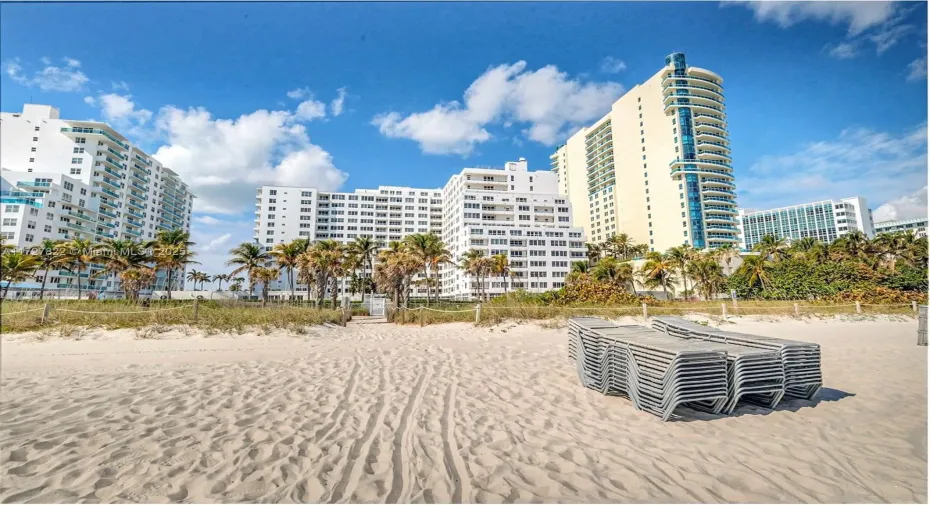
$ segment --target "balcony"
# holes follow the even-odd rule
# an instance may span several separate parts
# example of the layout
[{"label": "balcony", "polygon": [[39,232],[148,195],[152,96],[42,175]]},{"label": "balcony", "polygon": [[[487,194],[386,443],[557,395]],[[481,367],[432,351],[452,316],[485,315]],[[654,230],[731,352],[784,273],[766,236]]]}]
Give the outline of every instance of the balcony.
[{"label": "balcony", "polygon": [[715,123],[705,122],[694,122],[695,131],[702,130],[706,129],[712,132],[719,133],[728,133],[728,130],[721,125]]},{"label": "balcony", "polygon": [[48,188],[51,186],[51,182],[45,182],[25,181],[21,181],[16,183],[17,186],[27,187],[31,187]]},{"label": "balcony", "polygon": [[141,237],[142,235],[141,231],[136,231],[128,229],[127,228],[124,232],[130,235],[137,237]]},{"label": "balcony", "polygon": [[[117,193],[111,190],[101,186],[96,189],[99,189],[104,193],[115,198],[119,199],[120,195]],[[102,204],[105,201],[101,201]]]},{"label": "balcony", "polygon": [[87,214],[68,211],[66,214],[69,216],[79,219],[86,220],[96,221],[96,218]]},{"label": "balcony", "polygon": [[135,220],[131,218],[127,218],[127,222],[131,225],[136,226],[141,228],[144,226],[142,222]]},{"label": "balcony", "polygon": [[147,200],[146,199],[145,195],[143,194],[130,189],[129,192],[131,195],[143,201]]},{"label": "balcony", "polygon": [[704,196],[703,201],[706,202],[710,202],[714,204],[724,204],[729,205],[735,207],[736,203],[734,199],[721,196]]},{"label": "balcony", "polygon": [[[100,205],[102,206],[106,206],[114,209],[118,208],[116,202],[112,202],[104,199],[100,199]],[[112,214],[105,213],[107,211],[104,211],[101,207],[100,212],[105,214],[106,215],[110,215],[112,218]]]},{"label": "balcony", "polygon": [[100,225],[104,226],[111,229],[115,229],[117,227],[113,224],[108,222],[102,221],[97,221],[97,224]]},{"label": "balcony", "polygon": [[82,128],[78,127],[76,128],[61,128],[61,132],[69,136],[86,134],[93,135],[101,135],[108,141],[125,150],[129,150],[129,145],[124,143],[106,131],[92,128]]},{"label": "balcony", "polygon": [[145,206],[134,200],[131,199],[127,202],[129,206],[139,208],[137,209],[145,210]]},{"label": "balcony", "polygon": [[147,193],[148,192],[148,188],[134,181],[131,181],[131,185]]},{"label": "balcony", "polygon": [[98,211],[99,214],[109,217],[113,219],[118,219],[118,217],[116,214],[100,208]]},{"label": "balcony", "polygon": [[712,84],[718,87],[722,87],[722,81],[707,78],[694,75],[677,76],[674,75],[670,76],[666,76],[662,82],[665,83],[669,81],[682,80],[698,81]]},{"label": "balcony", "polygon": [[726,126],[726,122],[725,118],[716,114],[698,113],[693,115],[694,121],[706,121],[721,125],[722,126]]},{"label": "balcony", "polygon": [[700,141],[695,143],[698,148],[704,147],[711,148],[716,148],[723,149],[729,151],[730,149],[728,144],[722,142],[708,141]]},{"label": "balcony", "polygon": [[692,173],[704,176],[716,176],[733,178],[730,172],[728,171],[717,169],[712,169],[704,167],[699,167],[680,167],[672,168],[670,174],[674,175],[678,174],[683,175],[687,173]]},{"label": "balcony", "polygon": [[0,191],[0,196],[3,196],[19,198],[43,198],[46,194],[42,192],[11,191]]},{"label": "balcony", "polygon": [[[690,103],[701,103],[708,102],[707,105],[712,106],[724,106],[723,101],[717,99],[709,96],[706,96],[702,94],[685,91],[674,91],[676,92],[666,94],[663,99],[666,104],[677,101],[678,98],[687,98],[693,101]],[[699,100],[699,102],[694,102],[694,100]]]},{"label": "balcony", "polygon": [[737,219],[729,216],[725,216],[712,214],[705,214],[705,222],[726,223],[732,223],[736,224],[738,221]]},{"label": "balcony", "polygon": [[732,207],[717,205],[709,204],[711,205],[703,205],[705,212],[720,212],[735,215],[738,213],[736,209]]},{"label": "balcony", "polygon": [[144,168],[136,163],[132,163],[131,166],[135,171],[141,172],[147,175],[151,176],[151,170]]},{"label": "balcony", "polygon": [[0,196],[0,203],[6,204],[21,205],[26,205],[31,206],[37,208],[42,208],[44,204],[31,199],[11,197],[4,196]]},{"label": "balcony", "polygon": [[731,159],[728,153],[722,151],[714,150],[704,150],[700,149],[697,151],[697,155],[702,158],[701,161],[709,162],[716,161],[722,161],[726,163],[730,163]]},{"label": "balcony", "polygon": [[724,167],[730,171],[732,171],[732,167],[728,163],[720,161],[712,160],[703,160],[695,159],[691,160],[685,159],[677,158],[669,162],[669,166],[671,167],[675,165],[683,165],[688,168],[690,164],[696,166],[700,165],[704,166],[708,165],[712,165]]},{"label": "balcony", "polygon": [[735,198],[735,191],[714,186],[706,186],[702,188],[702,193],[705,195],[714,195],[718,194],[729,195],[733,195]]},{"label": "balcony", "polygon": [[714,87],[701,86],[694,84],[687,84],[683,85],[670,82],[670,83],[663,85],[663,92],[672,89],[699,90],[706,91],[714,94],[718,96],[722,99],[724,96],[722,92],[718,89],[712,88]]},{"label": "balcony", "polygon": [[104,171],[120,179],[124,178],[124,176],[118,172],[106,166],[103,166]]},{"label": "balcony", "polygon": [[129,215],[137,217],[141,219],[145,219],[144,215],[135,211],[136,210],[131,209],[127,209],[126,211]]},{"label": "balcony", "polygon": [[131,171],[130,173],[132,177],[143,182],[143,183],[148,184],[150,183],[150,179],[144,176],[140,175],[139,174],[139,173],[135,171]]},{"label": "balcony", "polygon": [[715,185],[722,186],[730,188],[735,188],[735,184],[732,181],[720,178],[702,178],[701,181],[702,184],[711,185]]},{"label": "balcony", "polygon": [[730,242],[738,242],[738,239],[736,235],[715,233],[706,233],[705,236],[709,241]]},{"label": "balcony", "polygon": [[85,232],[88,233],[95,233],[94,231],[89,228],[69,222],[65,223],[64,223],[66,227],[79,231]]},{"label": "balcony", "polygon": [[141,157],[139,155],[135,154],[134,155],[135,160],[137,160],[150,167],[152,165],[151,161]]},{"label": "balcony", "polygon": [[674,102],[666,105],[663,111],[667,112],[672,109],[675,109],[679,107],[687,107],[691,109],[706,112],[715,112],[724,116],[724,108],[695,102],[680,103]]}]

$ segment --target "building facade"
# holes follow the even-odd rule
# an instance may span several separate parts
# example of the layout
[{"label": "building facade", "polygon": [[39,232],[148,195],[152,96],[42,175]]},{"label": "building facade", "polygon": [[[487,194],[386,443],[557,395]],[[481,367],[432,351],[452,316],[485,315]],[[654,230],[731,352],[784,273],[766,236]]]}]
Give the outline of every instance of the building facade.
[{"label": "building facade", "polygon": [[908,231],[914,233],[917,238],[923,237],[927,237],[928,218],[912,218],[912,219],[889,221],[879,222],[874,224],[874,230],[876,235],[884,233],[892,233],[902,231]]},{"label": "building facade", "polygon": [[829,200],[767,210],[746,212],[743,208],[739,210],[740,226],[740,249],[750,251],[766,234],[791,240],[810,237],[826,243],[830,243],[842,236],[854,231],[861,231],[871,238],[875,235],[871,213],[864,197],[854,197],[838,200]]},{"label": "building facade", "polygon": [[[128,141],[125,137],[105,123],[60,119],[57,108],[45,105],[26,104],[21,113],[0,113],[0,162],[3,191],[2,200],[3,218],[1,232],[5,242],[21,248],[38,246],[43,239],[65,240],[82,237],[98,243],[106,239],[152,240],[158,230],[182,229],[189,233],[193,195],[177,174]],[[86,281],[94,290],[107,291],[119,289],[115,279],[91,279]],[[77,283],[69,273],[51,276],[56,287],[66,288]],[[165,275],[160,274],[155,289],[164,288]]]},{"label": "building facade", "polygon": [[[492,296],[502,294],[507,290],[522,289],[531,292],[541,292],[562,287],[572,262],[586,259],[583,229],[573,225],[571,206],[566,195],[560,195],[558,174],[548,171],[528,171],[526,159],[515,162],[507,162],[503,169],[467,168],[452,177],[442,190],[443,214],[442,238],[455,261],[459,262],[468,250],[477,249],[486,256],[500,254],[507,255],[512,273],[511,279],[491,278],[484,281],[485,292]],[[446,264],[441,269],[441,293],[444,298],[469,299],[477,297],[478,281],[454,265]]]},{"label": "building facade", "polygon": [[[360,189],[353,192],[325,192],[309,187],[262,186],[256,193],[254,240],[269,252],[276,244],[286,243],[298,238],[314,241],[330,239],[346,244],[358,237],[369,237],[385,247],[392,241],[399,241],[414,233],[434,233],[439,236],[442,231],[442,194],[440,190],[389,186],[381,186],[377,189]],[[289,280],[283,275],[269,287],[273,291],[289,291]],[[415,297],[426,296],[425,288],[415,287],[412,293]],[[298,285],[303,292],[296,295],[302,299],[306,293],[306,285]],[[347,288],[344,284],[340,289],[340,295],[345,294]]]},{"label": "building facade", "polygon": [[688,244],[700,250],[738,243],[736,190],[721,76],[709,70],[688,66],[684,54],[674,53],[666,58],[664,67],[645,82],[634,87],[612,105],[610,112],[592,125],[578,131],[550,157],[551,169],[558,175],[560,191],[572,202],[574,222],[583,228],[590,241],[599,242],[619,233],[627,233],[636,243],[648,244],[651,250],[662,251],[674,246]]}]

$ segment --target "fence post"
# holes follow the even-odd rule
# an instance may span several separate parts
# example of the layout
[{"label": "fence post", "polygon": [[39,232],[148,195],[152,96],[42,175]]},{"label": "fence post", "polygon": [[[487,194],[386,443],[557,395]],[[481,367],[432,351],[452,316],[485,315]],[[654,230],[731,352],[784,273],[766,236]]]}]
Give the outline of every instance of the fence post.
[{"label": "fence post", "polygon": [[862,312],[861,303],[860,301],[856,301],[855,304],[856,308],[856,312],[857,314],[861,314]]},{"label": "fence post", "polygon": [[341,326],[346,327],[347,325],[347,312],[345,308],[342,308],[341,313]]},{"label": "fence post", "polygon": [[642,308],[643,316],[644,318],[648,318],[648,307],[646,303],[644,301],[642,304]]},{"label": "fence post", "polygon": [[796,317],[800,317],[799,305],[798,303],[794,303],[793,306],[795,314]]},{"label": "fence post", "polygon": [[194,322],[197,322],[199,317],[199,300],[195,298],[193,305],[193,318]]},{"label": "fence post", "polygon": [[475,323],[476,325],[480,323],[481,313],[481,305],[479,302],[476,306]]},{"label": "fence post", "polygon": [[912,301],[912,309],[914,313],[917,313],[918,311],[918,306],[917,301]]},{"label": "fence post", "polygon": [[725,303],[722,303],[721,306],[722,313],[722,317],[725,321],[727,317],[727,307]]},{"label": "fence post", "polygon": [[50,306],[47,302],[45,305],[44,303],[44,308],[42,316],[41,321],[44,325],[49,319],[50,313]]},{"label": "fence post", "polygon": [[734,309],[734,311],[738,310],[738,305],[737,300],[734,296],[731,300],[732,300],[732,305]]},{"label": "fence post", "polygon": [[420,306],[419,313],[420,311],[419,317],[420,327],[424,327],[425,310],[421,307]]}]

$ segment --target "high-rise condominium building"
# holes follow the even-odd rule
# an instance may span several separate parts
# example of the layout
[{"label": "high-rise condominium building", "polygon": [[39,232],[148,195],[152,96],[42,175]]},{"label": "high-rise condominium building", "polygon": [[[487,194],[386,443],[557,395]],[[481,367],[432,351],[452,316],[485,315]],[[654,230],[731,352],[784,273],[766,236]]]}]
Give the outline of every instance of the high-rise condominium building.
[{"label": "high-rise condominium building", "polygon": [[876,235],[884,233],[890,233],[902,231],[908,231],[915,234],[918,238],[927,236],[928,218],[912,218],[912,219],[878,222],[874,224],[874,231]]},{"label": "high-rise condominium building", "polygon": [[615,234],[625,233],[638,243],[648,244],[652,250],[661,251],[673,246],[688,244],[700,249],[738,243],[736,192],[721,77],[711,71],[686,65],[685,54],[675,53],[666,58],[664,67],[645,82],[634,87],[612,105],[610,112],[592,125],[577,132],[550,157],[552,170],[558,174],[560,191],[572,201],[574,222],[584,228],[589,240],[600,242]]},{"label": "high-rise condominium building", "polygon": [[[357,237],[369,236],[385,248],[390,241],[400,241],[410,234],[434,232],[438,236],[442,230],[442,192],[437,189],[419,189],[407,187],[381,186],[377,189],[359,189],[352,193],[340,192],[325,192],[309,187],[263,186],[256,191],[254,241],[269,251],[277,244],[289,242],[300,237],[313,241],[332,239],[344,244],[351,242]],[[286,275],[282,275],[269,289],[287,291],[290,285]],[[426,296],[426,288],[416,287],[413,291],[414,296]],[[303,298],[306,292],[306,285],[300,285],[301,291],[297,296]],[[341,286],[340,295],[345,292],[346,286]]]},{"label": "high-rise condominium building", "polygon": [[[44,238],[61,239],[84,238],[98,243],[106,238],[142,241],[152,239],[158,230],[182,229],[189,232],[193,195],[177,174],[129,142],[125,137],[105,123],[60,119],[58,110],[52,106],[27,104],[21,113],[0,113],[0,163],[2,179],[2,226],[0,232],[6,243],[22,248],[38,246]],[[54,289],[76,286],[74,274],[65,271],[37,272],[38,284],[44,275],[50,276],[46,284]],[[89,285],[92,291],[112,291],[119,288],[115,278],[97,278],[90,276],[81,285]],[[160,275],[154,289],[164,289],[165,275]],[[176,288],[184,287],[181,280]]]},{"label": "high-rise condominium building", "polygon": [[[502,254],[508,257],[512,275],[510,281],[495,276],[485,280],[485,291],[491,295],[502,294],[507,289],[522,289],[532,292],[540,292],[561,287],[570,270],[571,261],[585,260],[584,231],[573,225],[571,205],[565,195],[560,195],[558,175],[549,171],[528,171],[526,161],[522,158],[516,162],[507,162],[503,169],[467,168],[452,177],[442,190],[443,213],[442,238],[456,262],[471,249],[478,249],[484,256]],[[478,280],[454,265],[446,264],[441,269],[442,296],[448,298],[471,298],[477,295]]]},{"label": "high-rise condominium building", "polygon": [[844,235],[854,231],[861,231],[871,239],[874,235],[871,213],[864,197],[854,197],[838,200],[829,200],[767,210],[751,211],[739,210],[741,234],[740,248],[744,250],[750,250],[766,235],[773,235],[778,238],[795,239],[810,237],[815,238],[825,243],[829,243]]}]

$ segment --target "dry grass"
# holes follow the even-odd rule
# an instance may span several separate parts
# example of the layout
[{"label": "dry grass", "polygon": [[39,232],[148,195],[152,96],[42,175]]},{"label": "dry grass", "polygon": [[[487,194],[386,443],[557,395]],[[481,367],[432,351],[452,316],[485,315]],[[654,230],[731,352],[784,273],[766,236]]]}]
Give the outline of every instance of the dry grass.
[{"label": "dry grass", "polygon": [[[342,311],[327,309],[317,310],[307,306],[281,305],[270,304],[263,308],[260,303],[224,303],[212,301],[200,302],[196,321],[194,315],[193,301],[165,301],[153,302],[148,308],[136,303],[124,301],[53,300],[48,302],[51,308],[49,321],[42,323],[42,316],[45,302],[31,301],[4,301],[0,307],[0,332],[9,333],[36,330],[43,332],[54,329],[54,335],[72,339],[87,328],[119,329],[124,328],[150,328],[184,327],[188,333],[194,328],[204,330],[208,333],[225,332],[243,333],[250,327],[260,327],[264,330],[290,328],[329,323],[340,324]],[[138,338],[154,338],[145,331],[138,333]]]},{"label": "dry grass", "polygon": [[[803,317],[820,318],[841,315],[867,318],[874,315],[896,315],[904,317],[916,317],[911,304],[877,305],[861,305],[861,313],[857,313],[855,304],[830,304],[805,301],[738,301],[735,307],[732,302],[726,304],[726,317],[748,316]],[[481,304],[479,324],[494,325],[506,320],[551,320],[553,325],[562,325],[569,317],[590,316],[613,318],[627,316],[643,318],[643,306],[550,306],[534,304],[516,304],[511,301],[505,306],[493,302]],[[400,324],[421,324],[426,325],[453,322],[476,322],[476,303],[441,303],[428,306],[420,306],[398,311],[393,322]],[[662,302],[647,307],[648,316],[669,315],[704,314],[710,321],[723,322],[723,302],[679,302]]]}]

